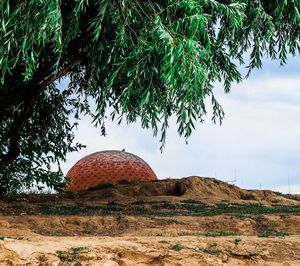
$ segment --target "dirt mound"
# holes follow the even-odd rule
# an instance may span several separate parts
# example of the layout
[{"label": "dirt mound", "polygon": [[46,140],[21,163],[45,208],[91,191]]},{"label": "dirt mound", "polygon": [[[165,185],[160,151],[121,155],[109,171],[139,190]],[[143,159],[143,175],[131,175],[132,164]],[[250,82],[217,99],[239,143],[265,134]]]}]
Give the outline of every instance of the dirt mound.
[{"label": "dirt mound", "polygon": [[170,179],[148,182],[141,182],[124,184],[110,185],[99,187],[91,191],[86,191],[78,192],[78,196],[87,200],[93,200],[95,199],[107,201],[111,201],[141,199],[153,199],[151,200],[166,198],[177,200],[187,199],[202,200],[208,202],[218,202],[222,201],[235,202],[241,201],[246,202],[259,202],[264,204],[279,203],[283,204],[300,203],[296,200],[287,198],[282,195],[277,194],[269,190],[245,190],[231,184],[212,178],[195,176],[179,179]]}]

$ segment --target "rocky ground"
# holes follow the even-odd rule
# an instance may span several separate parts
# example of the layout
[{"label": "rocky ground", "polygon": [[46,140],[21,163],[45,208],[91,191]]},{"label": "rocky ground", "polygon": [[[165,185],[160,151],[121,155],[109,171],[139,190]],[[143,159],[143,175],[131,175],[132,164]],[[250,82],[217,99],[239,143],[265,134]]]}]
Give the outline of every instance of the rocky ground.
[{"label": "rocky ground", "polygon": [[300,265],[300,198],[296,195],[284,195],[270,191],[247,191],[215,179],[198,177],[190,177],[186,179],[114,185],[103,185],[91,191],[73,193],[69,192],[52,195],[11,195],[0,199],[0,265],[112,265],[151,265],[155,266],[172,265]]}]

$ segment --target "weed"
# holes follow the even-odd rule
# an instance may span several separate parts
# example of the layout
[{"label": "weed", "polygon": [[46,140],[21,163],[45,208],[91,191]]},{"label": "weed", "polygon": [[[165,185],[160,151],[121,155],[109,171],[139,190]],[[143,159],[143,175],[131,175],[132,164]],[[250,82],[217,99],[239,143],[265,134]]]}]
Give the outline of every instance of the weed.
[{"label": "weed", "polygon": [[118,212],[120,212],[124,209],[120,206],[116,205],[107,205],[102,208],[102,213],[105,214],[112,214]]},{"label": "weed", "polygon": [[78,206],[71,206],[61,205],[57,205],[55,206],[44,206],[41,208],[41,212],[48,215],[75,215],[80,213],[80,207]]},{"label": "weed", "polygon": [[199,204],[204,204],[202,202],[190,199],[185,200],[181,201],[182,203],[186,203]]},{"label": "weed", "polygon": [[[94,206],[84,205],[78,202],[74,205],[64,205],[62,202],[55,205],[51,205],[48,203],[40,203],[39,208],[31,209],[27,207],[26,213],[33,213],[37,212],[41,214],[50,215],[89,215],[93,214],[100,215],[118,215],[118,212],[123,212],[124,214],[135,215],[160,217],[183,216],[213,216],[222,214],[233,215],[240,217],[248,217],[252,215],[276,214],[280,215],[289,214],[300,214],[300,206],[288,206],[280,205],[266,206],[258,204],[237,204],[221,203],[213,205],[193,200],[187,200],[179,202],[157,201],[149,201],[139,200],[127,205],[123,205],[116,202],[111,202],[105,205],[100,205]],[[14,214],[22,212],[24,210],[19,206],[14,206]]]},{"label": "weed", "polygon": [[117,217],[116,218],[118,222],[119,220],[119,222],[123,219],[124,219],[125,216],[124,215],[122,211],[120,211],[117,213]]},{"label": "weed", "polygon": [[156,210],[166,209],[170,209],[173,210],[181,207],[179,206],[181,205],[174,203],[173,203],[166,201],[160,201],[162,202],[158,202],[152,205],[152,208]]},{"label": "weed", "polygon": [[94,225],[87,223],[85,224],[84,225],[84,232],[87,234],[91,235],[95,234],[96,229]]},{"label": "weed", "polygon": [[170,248],[175,251],[179,251],[183,249],[184,247],[183,246],[179,244],[176,244]]},{"label": "weed", "polygon": [[241,243],[242,239],[240,238],[235,238],[234,240],[234,244],[237,245],[239,244],[240,241]]},{"label": "weed", "polygon": [[265,218],[261,215],[256,216],[251,218],[254,219],[257,223],[261,223],[265,221]]},{"label": "weed", "polygon": [[40,262],[46,262],[47,260],[47,258],[45,254],[43,254],[38,257]]},{"label": "weed", "polygon": [[219,255],[219,254],[223,252],[219,250],[217,250],[209,249],[196,247],[196,248],[191,249],[198,252],[202,252],[212,255]]},{"label": "weed", "polygon": [[71,266],[69,265],[73,262],[75,266],[80,266],[81,264],[78,260],[78,254],[89,251],[89,248],[84,246],[80,246],[82,247],[76,247],[72,248],[66,252],[67,251],[62,251],[60,250],[56,251],[57,256],[64,262],[64,266]]},{"label": "weed", "polygon": [[233,232],[215,231],[217,232],[206,232],[205,231],[204,236],[211,237],[229,236],[234,236],[238,235],[237,233]]},{"label": "weed", "polygon": [[280,231],[276,231],[274,234],[275,237],[281,237],[288,236],[290,235],[286,232],[279,230]]},{"label": "weed", "polygon": [[274,231],[276,232],[267,230],[265,231],[261,232],[263,233],[258,234],[258,237],[284,237],[289,235],[289,234],[283,231],[279,230],[280,231]]},{"label": "weed", "polygon": [[22,211],[27,208],[26,207],[24,204],[20,203],[15,203],[17,204],[13,204],[13,208],[17,209],[18,210],[22,210]]},{"label": "weed", "polygon": [[270,221],[261,215],[254,217],[254,218],[256,222],[256,226],[258,233],[258,237],[283,237],[289,235],[285,232],[277,229],[273,221]]}]

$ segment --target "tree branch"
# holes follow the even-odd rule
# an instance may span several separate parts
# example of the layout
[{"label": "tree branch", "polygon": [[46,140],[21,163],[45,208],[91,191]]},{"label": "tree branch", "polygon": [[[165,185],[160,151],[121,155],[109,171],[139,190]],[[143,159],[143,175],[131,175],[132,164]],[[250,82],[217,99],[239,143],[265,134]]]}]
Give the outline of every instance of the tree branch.
[{"label": "tree branch", "polygon": [[23,124],[32,114],[41,92],[43,91],[43,87],[39,86],[34,86],[36,87],[30,89],[31,93],[26,99],[23,103],[23,107],[19,115],[14,120],[11,126],[10,127],[8,138],[9,138],[9,144],[8,151],[6,154],[2,154],[0,158],[1,158],[1,162],[6,165],[10,164],[19,156],[20,152],[20,130]]},{"label": "tree branch", "polygon": [[87,35],[83,35],[71,41],[67,50],[68,52],[61,57],[61,62],[70,61],[64,66],[62,66],[61,70],[49,77],[51,70],[52,64],[47,64],[42,66],[35,72],[33,77],[31,81],[24,86],[17,86],[14,91],[17,95],[21,93],[24,97],[24,92],[26,93],[25,97],[21,100],[25,99],[22,104],[22,108],[18,116],[15,117],[10,127],[9,134],[8,132],[9,145],[7,153],[0,155],[0,160],[4,165],[8,165],[12,163],[20,154],[20,131],[24,123],[33,115],[34,109],[42,91],[54,82],[59,79],[67,75],[78,62],[80,60],[80,56],[79,49],[87,43],[89,39]]},{"label": "tree branch", "polygon": [[42,81],[40,85],[43,87],[47,87],[48,86],[57,80],[67,75],[70,71],[76,64],[79,61],[75,60],[70,62],[67,65],[57,73],[54,75],[48,78],[43,81]]}]

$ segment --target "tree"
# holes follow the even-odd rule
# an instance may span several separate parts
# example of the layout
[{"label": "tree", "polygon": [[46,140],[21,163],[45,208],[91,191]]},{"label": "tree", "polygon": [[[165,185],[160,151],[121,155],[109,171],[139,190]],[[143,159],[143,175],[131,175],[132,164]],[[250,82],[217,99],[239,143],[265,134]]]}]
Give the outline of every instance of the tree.
[{"label": "tree", "polygon": [[[206,100],[210,98],[213,109],[213,122],[222,121],[224,113],[213,93],[213,87],[216,82],[223,82],[226,94],[230,91],[231,83],[243,81],[237,66],[245,65],[244,55],[250,53],[248,66],[249,74],[253,68],[261,68],[264,55],[279,60],[284,64],[288,53],[295,55],[299,53],[300,21],[300,0],[221,0],[44,0],[1,0],[0,9],[0,191],[7,192],[42,183],[57,189],[62,186],[62,174],[58,163],[65,158],[67,153],[80,149],[82,145],[73,142],[74,136],[73,131],[80,113],[92,115],[95,124],[101,126],[101,133],[105,134],[105,120],[108,116],[119,123],[123,119],[130,123],[140,119],[143,127],[152,128],[155,135],[160,131],[162,146],[165,141],[169,117],[176,114],[179,135],[190,137],[196,121],[201,121],[206,113]],[[66,88],[58,89],[58,81],[66,75],[71,81]],[[88,98],[96,99],[96,111],[90,110]],[[51,172],[51,163],[58,164],[58,172]],[[107,115],[107,106],[113,111]]]}]

